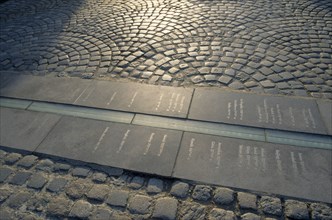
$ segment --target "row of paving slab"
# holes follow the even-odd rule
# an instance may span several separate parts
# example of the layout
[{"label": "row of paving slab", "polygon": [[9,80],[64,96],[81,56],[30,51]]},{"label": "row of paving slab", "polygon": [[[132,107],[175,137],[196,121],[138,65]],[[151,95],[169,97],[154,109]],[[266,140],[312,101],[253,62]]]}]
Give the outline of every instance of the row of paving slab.
[{"label": "row of paving slab", "polygon": [[318,203],[279,196],[209,185],[204,185],[192,182],[136,173],[116,168],[84,163],[68,160],[64,161],[59,158],[51,158],[40,155],[25,154],[24,152],[14,152],[6,147],[0,150],[0,219],[133,219],[239,219],[332,219],[332,213],[331,204]]}]

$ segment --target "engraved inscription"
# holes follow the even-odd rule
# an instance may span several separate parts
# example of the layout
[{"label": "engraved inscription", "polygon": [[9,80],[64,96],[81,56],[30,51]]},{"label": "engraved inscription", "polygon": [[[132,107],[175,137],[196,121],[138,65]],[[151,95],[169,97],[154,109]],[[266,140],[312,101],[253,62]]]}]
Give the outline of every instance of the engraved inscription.
[{"label": "engraved inscription", "polygon": [[194,147],[195,138],[192,138],[190,142],[189,151],[188,155],[187,160],[190,160],[191,159]]},{"label": "engraved inscription", "polygon": [[77,104],[76,103],[82,96],[88,88],[90,86],[87,86],[76,99],[73,104]]},{"label": "engraved inscription", "polygon": [[131,100],[129,105],[127,106],[130,108],[134,102],[136,97],[138,93],[139,92],[135,92]]},{"label": "engraved inscription", "polygon": [[280,125],[282,124],[282,117],[280,108],[279,104],[276,104],[277,114],[279,126]]},{"label": "engraved inscription", "polygon": [[148,153],[151,146],[152,141],[154,137],[155,133],[151,133],[147,144],[145,150],[144,155],[146,155]]},{"label": "engraved inscription", "polygon": [[217,156],[217,164],[216,168],[219,168],[221,163],[221,159],[222,153],[221,144],[219,141],[218,145]]},{"label": "engraved inscription", "polygon": [[249,146],[239,145],[238,158],[238,166],[241,167],[246,167],[246,169],[250,169],[253,168],[257,170],[258,169],[265,171],[266,169],[266,160],[265,149],[253,146]]},{"label": "engraved inscription", "polygon": [[290,152],[291,155],[292,167],[295,174],[298,175],[298,168],[296,160],[294,153],[295,152]]},{"label": "engraved inscription", "polygon": [[184,106],[185,96],[181,96],[181,94],[179,93],[172,93],[170,99],[169,98],[169,103],[167,108],[166,111],[177,112],[182,112]]},{"label": "engraved inscription", "polygon": [[281,157],[280,150],[276,150],[275,152],[275,156],[277,164],[277,169],[279,174],[282,174],[283,172],[282,166],[282,162]]},{"label": "engraved inscription", "polygon": [[293,126],[295,126],[295,118],[293,112],[293,108],[291,107],[289,107],[289,112],[291,120]]},{"label": "engraved inscription", "polygon": [[101,135],[97,143],[94,148],[93,152],[95,152],[97,150],[105,136],[109,129],[109,127],[108,128],[107,126]]},{"label": "engraved inscription", "polygon": [[114,99],[117,94],[117,92],[114,92],[111,97],[109,101],[108,100],[107,105],[110,105]]},{"label": "engraved inscription", "polygon": [[129,128],[124,135],[120,144],[119,149],[118,147],[117,153],[120,153],[127,139],[130,132]]},{"label": "engraved inscription", "polygon": [[93,92],[95,89],[96,88],[92,88],[90,92],[89,90],[89,92],[83,99],[84,102],[87,101],[87,100]]},{"label": "engraved inscription", "polygon": [[234,102],[228,102],[227,109],[227,119],[239,120],[243,120],[244,108],[244,101],[242,98],[238,100],[236,99],[232,101]]},{"label": "engraved inscription", "polygon": [[155,111],[158,111],[162,102],[164,94],[162,93],[159,97],[159,99],[157,105],[155,109]]},{"label": "engraved inscription", "polygon": [[167,138],[167,135],[164,135],[160,146],[158,156],[161,156],[163,152],[166,142]]}]

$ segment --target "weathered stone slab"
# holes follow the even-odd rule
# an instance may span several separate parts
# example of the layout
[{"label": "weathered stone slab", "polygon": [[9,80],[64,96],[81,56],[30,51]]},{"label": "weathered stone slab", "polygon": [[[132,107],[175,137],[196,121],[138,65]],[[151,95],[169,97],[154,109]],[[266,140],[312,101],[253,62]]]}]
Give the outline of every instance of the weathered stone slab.
[{"label": "weathered stone slab", "polygon": [[81,94],[74,104],[102,108],[125,111],[136,112],[159,115],[163,115],[186,118],[193,91],[192,89],[178,88],[162,86],[156,86],[133,83],[119,83],[103,81],[94,81],[92,86],[90,87]]},{"label": "weathered stone slab", "polygon": [[78,98],[81,93],[89,87],[91,81],[79,79],[65,78],[45,77],[25,75],[16,75],[15,77],[11,77],[11,79],[0,91],[1,96],[15,98],[42,101],[54,102],[70,104],[74,102]]},{"label": "weathered stone slab", "polygon": [[284,130],[323,134],[327,134],[325,126],[320,116],[320,114],[315,101],[311,99],[284,97],[234,92],[206,89],[196,89],[194,95],[188,118],[206,121],[219,122],[268,128]]},{"label": "weathered stone slab", "polygon": [[165,176],[170,176],[173,168],[176,156],[180,143],[182,132],[155,128],[116,123],[107,122],[64,116],[37,150],[37,152],[88,162],[117,167],[138,171],[162,175]]},{"label": "weathered stone slab", "polygon": [[56,115],[37,112],[33,112],[21,110],[0,107],[0,145],[19,149],[23,150],[34,151],[58,121],[60,118],[60,116]]},{"label": "weathered stone slab", "polygon": [[317,100],[317,102],[319,109],[320,112],[323,120],[328,131],[328,134],[331,135],[332,135],[332,101],[324,100]]},{"label": "weathered stone slab", "polygon": [[185,132],[177,159],[173,177],[182,178],[204,182],[212,184],[219,184],[224,186],[235,187],[266,192],[332,203],[332,198],[331,186],[332,184],[331,174],[332,158],[332,151],[328,150],[298,147],[237,139],[191,133]]}]

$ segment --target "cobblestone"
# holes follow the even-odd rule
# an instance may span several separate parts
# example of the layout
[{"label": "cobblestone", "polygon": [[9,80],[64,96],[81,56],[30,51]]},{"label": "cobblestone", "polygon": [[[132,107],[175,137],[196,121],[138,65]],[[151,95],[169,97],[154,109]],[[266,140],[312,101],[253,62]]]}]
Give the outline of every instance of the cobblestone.
[{"label": "cobblestone", "polygon": [[177,181],[175,182],[174,182],[171,188],[170,194],[172,194],[172,195],[180,198],[184,198],[187,197],[189,190],[189,184],[188,184],[184,182]]},{"label": "cobblestone", "polygon": [[128,205],[128,208],[131,213],[138,214],[148,214],[150,211],[152,200],[150,197],[141,195],[137,195],[129,199]]},{"label": "cobblestone", "polygon": [[28,183],[27,184],[28,187],[36,189],[40,189],[46,184],[47,180],[44,176],[45,175],[38,173],[36,173],[32,175]]},{"label": "cobblestone", "polygon": [[[20,166],[7,164],[2,167],[11,169],[12,173],[0,187],[0,217],[9,216],[15,219],[57,219],[76,218],[103,219],[196,219],[287,219],[332,219],[331,208],[329,204],[308,202],[302,202],[295,200],[285,200],[281,197],[267,195],[259,196],[254,193],[243,192],[235,189],[190,183],[158,177],[142,176],[136,173],[121,170],[121,176],[110,176],[106,171],[108,167],[85,164],[89,169],[89,175],[85,177],[72,176],[72,170],[78,167],[75,163],[52,160],[45,158],[36,158],[37,163],[25,172],[26,168]],[[21,185],[8,184],[14,173],[27,172],[33,174]],[[54,169],[41,169],[36,167],[41,163],[48,160],[52,161]],[[63,181],[67,183],[55,193],[47,189],[54,180],[56,189]],[[142,179],[139,190],[128,187],[135,178]],[[208,200],[197,200],[198,194],[202,198],[207,195]],[[58,169],[60,164],[65,169]],[[11,153],[4,152],[5,157]],[[95,181],[99,178],[103,181]],[[21,158],[25,158],[24,154]]]},{"label": "cobblestone", "polygon": [[309,215],[308,211],[307,206],[305,203],[297,201],[291,200],[287,200],[285,204],[285,213],[287,217],[294,219],[309,219]]},{"label": "cobblestone", "polygon": [[37,159],[37,157],[33,155],[26,155],[28,156],[24,156],[17,164],[17,165],[25,168],[29,168],[33,166],[35,163]]},{"label": "cobblestone", "polygon": [[256,199],[256,195],[251,194],[249,193],[239,192],[238,195],[238,199],[240,208],[243,209],[249,209],[256,210],[257,208]]},{"label": "cobblestone", "polygon": [[178,202],[176,199],[172,198],[159,198],[161,199],[157,199],[153,213],[153,217],[161,219],[176,219],[177,208],[178,206]]},{"label": "cobblestone", "polygon": [[83,219],[88,217],[93,208],[91,204],[83,200],[79,200],[77,201],[76,201],[71,210],[69,214],[70,217],[74,217]]},{"label": "cobblestone", "polygon": [[64,189],[64,188],[66,185],[68,181],[67,179],[60,177],[59,178],[55,178],[49,182],[49,183],[46,188],[48,188],[46,189],[52,192],[56,192],[55,193],[59,192]]},{"label": "cobblestone", "polygon": [[9,183],[16,185],[23,185],[31,175],[33,173],[24,171],[20,171],[16,173],[9,181]]},{"label": "cobblestone", "polygon": [[214,196],[213,198],[214,202],[220,205],[227,205],[231,204],[234,200],[234,191],[230,189],[226,188],[218,187],[214,192]]}]

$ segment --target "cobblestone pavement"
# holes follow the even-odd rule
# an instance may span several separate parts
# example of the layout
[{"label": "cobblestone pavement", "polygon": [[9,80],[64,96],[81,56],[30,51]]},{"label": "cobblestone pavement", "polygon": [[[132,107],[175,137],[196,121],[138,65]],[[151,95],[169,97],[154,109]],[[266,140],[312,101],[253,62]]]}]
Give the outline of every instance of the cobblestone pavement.
[{"label": "cobblestone pavement", "polygon": [[320,97],[332,99],[332,0],[326,0],[245,0],[239,1],[225,0],[76,0],[8,0],[0,5],[0,23],[1,27],[0,48],[0,70],[18,70],[41,75],[54,73],[60,76],[77,76],[87,78],[128,78],[155,84],[164,84],[176,86],[188,86],[192,85],[229,87],[235,89],[268,93]]},{"label": "cobblestone pavement", "polygon": [[50,158],[15,152],[3,148],[0,153],[0,219],[92,219],[182,219],[191,220],[209,219],[213,220],[222,219],[230,220],[241,219],[251,220],[266,219],[332,219],[332,212],[331,205],[306,201],[302,201],[270,195],[241,191],[235,189],[196,184],[188,182],[145,175],[126,171],[116,168],[98,166],[91,164],[83,164],[73,161],[65,161],[55,158]]}]

